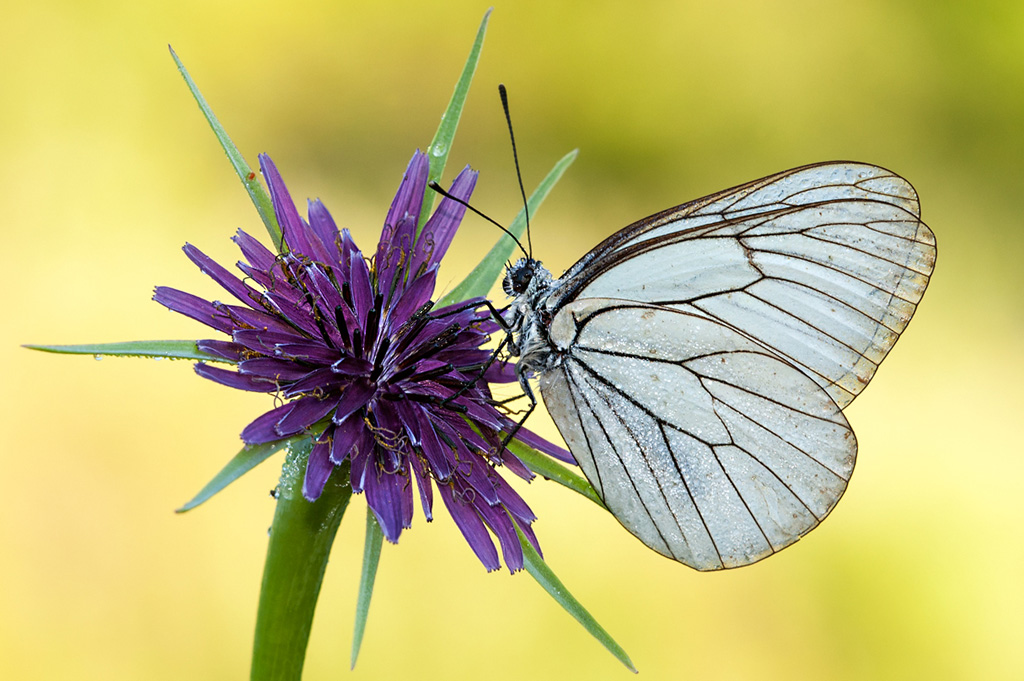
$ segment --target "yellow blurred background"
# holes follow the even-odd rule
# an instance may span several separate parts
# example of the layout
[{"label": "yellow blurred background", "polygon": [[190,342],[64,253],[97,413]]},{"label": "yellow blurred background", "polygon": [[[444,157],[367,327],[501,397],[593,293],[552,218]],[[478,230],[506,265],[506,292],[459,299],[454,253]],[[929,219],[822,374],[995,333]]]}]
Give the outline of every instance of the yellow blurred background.
[{"label": "yellow blurred background", "polygon": [[[509,86],[525,182],[532,187],[562,154],[578,146],[581,155],[533,223],[535,251],[556,274],[607,234],[642,216],[737,183],[816,160],[855,159],[887,166],[914,182],[940,246],[937,272],[918,315],[871,388],[847,412],[860,440],[860,461],[847,496],[821,528],[792,548],[754,567],[702,575],[651,553],[586,500],[542,480],[519,487],[541,519],[535,525],[550,565],[652,679],[1024,679],[1024,505],[1022,445],[1022,197],[1024,171],[1024,4],[1018,2],[542,2],[497,3],[447,177],[467,162],[483,171],[474,204],[506,223],[520,204],[495,85]],[[208,337],[206,329],[149,301],[153,285],[164,284],[212,297],[220,294],[178,250],[187,239],[227,265],[239,257],[228,238],[239,226],[264,237],[257,216],[167,54],[171,42],[249,162],[262,150],[272,154],[297,200],[317,195],[369,251],[411,151],[430,141],[487,2],[179,2],[16,1],[5,5],[0,33],[0,192],[6,248],[0,359],[12,373],[0,400],[3,490],[0,494],[0,679],[245,679],[279,458],[271,460],[189,515],[173,515],[238,449],[240,428],[269,405],[267,396],[238,393],[197,378],[186,362],[65,357],[29,352],[18,344]],[[628,679],[626,672],[525,575],[485,574],[442,508],[429,526],[419,513],[399,546],[385,546],[360,664],[347,671],[366,506],[357,497],[339,534],[314,623],[305,679]],[[467,219],[440,281],[450,287],[497,237],[492,226]]]}]

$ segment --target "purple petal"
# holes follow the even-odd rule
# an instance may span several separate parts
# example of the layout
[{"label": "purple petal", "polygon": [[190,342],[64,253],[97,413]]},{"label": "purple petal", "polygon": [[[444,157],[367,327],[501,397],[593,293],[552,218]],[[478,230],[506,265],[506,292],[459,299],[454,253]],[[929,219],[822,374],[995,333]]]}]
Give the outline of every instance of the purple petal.
[{"label": "purple petal", "polygon": [[492,475],[497,478],[482,456],[469,454],[468,449],[463,449],[457,441],[456,446],[459,461],[456,469],[456,473],[472,491],[477,501],[485,502],[489,505],[498,504],[498,498],[496,486],[492,479]]},{"label": "purple petal", "polygon": [[276,257],[274,253],[269,250],[259,241],[242,230],[238,230],[236,234],[232,239],[239,247],[243,255],[251,266],[256,269],[265,272],[269,271],[275,263]]},{"label": "purple petal", "polygon": [[345,356],[330,365],[331,371],[336,373],[343,377],[365,376],[369,374],[373,367],[372,363],[364,359],[351,356]]},{"label": "purple petal", "polygon": [[386,243],[382,240],[379,246],[375,269],[377,277],[378,289],[385,301],[391,302],[403,290],[409,261],[413,248],[417,223],[414,217],[407,215],[401,219]]},{"label": "purple petal", "polygon": [[386,539],[392,543],[397,543],[403,527],[409,527],[404,523],[403,496],[402,487],[412,483],[406,476],[385,473],[373,465],[364,477],[364,490],[368,505],[374,513]]},{"label": "purple petal", "polygon": [[404,403],[399,403],[400,406],[405,406],[409,411],[409,418],[413,422],[411,427],[416,429],[418,433],[419,446],[430,467],[432,475],[441,482],[448,482],[454,471],[454,458],[452,448],[442,441],[435,430],[434,426],[424,409],[420,405]]},{"label": "purple petal", "polygon": [[[440,262],[448,248],[463,218],[466,207],[446,196],[425,225],[417,241],[409,269],[413,276]],[[449,189],[451,195],[468,202],[475,186],[478,174],[467,166],[459,174]]]},{"label": "purple petal", "polygon": [[510,362],[496,361],[488,368],[483,375],[483,380],[489,383],[509,383],[517,380],[516,365]]},{"label": "purple petal", "polygon": [[244,347],[241,345],[233,342],[207,339],[196,341],[197,347],[200,351],[233,361],[238,361],[241,357]]},{"label": "purple petal", "polygon": [[361,258],[351,260],[349,279],[354,308],[358,318],[358,326],[361,331],[365,331],[368,315],[373,305],[373,292],[368,268],[365,261]]},{"label": "purple petal", "polygon": [[337,349],[328,347],[320,343],[302,340],[306,342],[285,342],[275,345],[273,355],[291,360],[297,360],[322,365],[330,365],[345,358]]},{"label": "purple petal", "polygon": [[317,500],[321,494],[330,475],[335,468],[329,458],[330,444],[321,440],[315,444],[309,454],[302,492],[304,497],[311,502]]},{"label": "purple petal", "polygon": [[340,465],[345,458],[350,456],[351,452],[356,451],[367,452],[373,449],[374,444],[373,437],[362,418],[349,418],[333,429],[331,459],[334,464]]},{"label": "purple petal", "polygon": [[259,299],[259,294],[217,263],[203,253],[197,248],[187,242],[183,248],[186,255],[203,273],[208,275],[241,302],[248,305]]},{"label": "purple petal", "polygon": [[332,314],[335,308],[342,305],[343,301],[339,292],[323,268],[316,266],[312,266],[307,269],[309,287],[317,300],[317,304],[323,314]]},{"label": "purple petal", "polygon": [[274,426],[281,436],[293,435],[309,428],[333,410],[335,401],[328,399],[322,400],[312,397],[298,399],[290,404],[294,407]]},{"label": "purple petal", "polygon": [[230,334],[233,327],[232,322],[225,313],[220,310],[211,303],[194,295],[169,287],[159,286],[154,289],[153,300],[175,312],[182,314],[222,332]]},{"label": "purple petal", "polygon": [[260,166],[270,191],[275,214],[282,231],[285,242],[290,250],[313,259],[320,259],[323,255],[321,247],[319,254],[309,238],[312,234],[300,216],[280,174],[273,162],[267,154],[259,154]]},{"label": "purple petal", "polygon": [[391,313],[387,317],[385,332],[389,332],[404,323],[430,299],[435,287],[436,269],[432,268],[405,287],[397,301],[393,305]]},{"label": "purple petal", "polygon": [[210,366],[204,363],[197,363],[194,368],[195,372],[200,376],[235,389],[256,392],[275,392],[278,386],[272,381],[259,376],[246,376],[233,371]]},{"label": "purple petal", "polygon": [[262,331],[273,331],[279,333],[294,333],[294,329],[279,318],[263,312],[239,306],[227,305],[220,303],[214,303],[215,308],[220,312],[231,317],[235,324]]},{"label": "purple petal", "polygon": [[336,410],[332,420],[337,425],[344,423],[350,416],[366,406],[376,391],[376,386],[364,380],[356,380],[349,384],[336,404]]},{"label": "purple petal", "polygon": [[526,537],[526,538],[543,559],[543,554],[538,540],[530,524],[525,523],[515,517],[513,520]]},{"label": "purple petal", "polygon": [[506,449],[501,453],[500,458],[501,465],[507,470],[527,481],[532,481],[536,476],[519,458]]},{"label": "purple petal", "polygon": [[515,572],[523,568],[523,552],[513,525],[505,510],[500,507],[492,507],[478,503],[474,505],[486,523],[498,538],[506,564],[511,572]]},{"label": "purple petal", "polygon": [[280,435],[275,428],[276,423],[293,408],[293,403],[288,403],[265,413],[260,416],[244,428],[241,434],[243,441],[247,444],[259,444],[281,440],[284,436]]},{"label": "purple petal", "polygon": [[498,497],[500,503],[510,514],[528,524],[536,520],[536,516],[527,504],[511,486],[505,481],[495,474],[496,489]]},{"label": "purple petal", "polygon": [[282,392],[285,398],[297,397],[305,393],[314,393],[320,395],[328,394],[341,388],[347,378],[339,376],[328,368],[321,368],[312,371],[290,385]]},{"label": "purple petal", "polygon": [[340,250],[341,258],[340,262],[343,270],[348,267],[353,259],[363,259],[362,253],[355,244],[348,229],[341,229]]},{"label": "purple petal", "polygon": [[421,461],[418,457],[412,455],[409,460],[416,477],[417,484],[420,494],[421,503],[426,520],[429,522],[433,519],[432,513],[433,487]]},{"label": "purple petal", "polygon": [[255,352],[268,355],[274,355],[277,345],[286,344],[306,341],[307,339],[293,330],[286,332],[269,331],[254,329],[237,329],[232,332],[232,337],[235,343]]},{"label": "purple petal", "polygon": [[331,258],[327,264],[334,265],[340,262],[340,255],[338,251],[339,231],[332,217],[322,202],[317,199],[308,201],[308,207],[309,225],[327,251]]},{"label": "purple petal", "polygon": [[390,249],[399,223],[408,216],[412,219],[414,226],[418,221],[422,204],[429,171],[429,164],[428,157],[418,149],[410,161],[399,188],[386,217],[375,260],[379,269],[386,260],[385,255]]},{"label": "purple petal", "polygon": [[403,468],[403,455],[410,455],[412,452],[407,441],[402,423],[393,407],[388,401],[374,400],[370,403],[370,409],[376,417],[377,425],[376,437],[380,446],[377,451],[377,460],[386,472],[395,472]]},{"label": "purple petal", "polygon": [[451,485],[441,484],[437,486],[440,495],[453,519],[474,552],[484,565],[488,572],[499,569],[501,565],[495,548],[485,525],[476,511],[472,506],[455,497]]},{"label": "purple petal", "polygon": [[577,462],[569,451],[550,442],[541,437],[524,427],[521,427],[517,433],[515,439],[524,444],[565,463],[577,465]]},{"label": "purple petal", "polygon": [[377,448],[375,442],[373,445],[364,449],[354,447],[349,451],[347,455],[351,462],[351,472],[350,477],[352,489],[354,493],[363,493],[365,485],[365,479],[376,470],[376,454]]},{"label": "purple petal", "polygon": [[309,373],[310,369],[288,361],[269,358],[254,358],[241,361],[238,368],[240,374],[249,374],[255,377],[261,377],[271,383],[278,383],[282,381],[293,381],[303,378]]}]

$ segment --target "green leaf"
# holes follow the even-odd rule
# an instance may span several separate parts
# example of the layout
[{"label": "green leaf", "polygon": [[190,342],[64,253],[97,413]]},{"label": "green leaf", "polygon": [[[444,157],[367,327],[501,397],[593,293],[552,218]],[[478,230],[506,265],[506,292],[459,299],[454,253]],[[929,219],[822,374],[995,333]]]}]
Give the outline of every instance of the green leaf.
[{"label": "green leaf", "polygon": [[586,479],[572,471],[550,457],[515,439],[508,443],[507,448],[521,460],[534,473],[558,483],[586,497],[604,509],[606,507],[595,490]]},{"label": "green leaf", "polygon": [[258,179],[258,174],[253,172],[209,106],[173,49],[168,45],[172,57],[192,94],[216,136],[261,217],[276,248],[280,252],[282,245],[282,235],[276,219],[270,197]]},{"label": "green leaf", "polygon": [[[447,108],[441,118],[441,122],[427,151],[429,162],[428,182],[440,182],[461,116],[469,90],[480,56],[489,19],[492,10],[488,8],[479,27],[475,40]],[[424,196],[417,234],[427,220],[434,203],[436,192],[427,190]]]},{"label": "green leaf", "polygon": [[383,538],[383,534],[371,509],[367,506],[366,536],[362,569],[358,598],[351,656],[351,669],[355,667],[363,637],[376,575]]},{"label": "green leaf", "polygon": [[281,440],[276,442],[244,446],[232,460],[192,499],[181,507],[176,509],[176,513],[182,513],[190,510],[203,503],[222,490],[228,485],[287,445],[290,440]]},{"label": "green leaf", "polygon": [[193,340],[156,340],[152,341],[136,341],[95,344],[57,345],[24,345],[25,348],[46,352],[65,354],[80,354],[97,356],[144,357],[178,359],[186,359],[218,362],[235,363],[221,357],[200,351]]},{"label": "green leaf", "polygon": [[[501,274],[506,263],[517,246],[509,236],[503,234],[484,258],[463,281],[438,301],[437,308],[478,296],[485,296]],[[560,159],[538,186],[528,200],[529,211],[531,218],[535,216],[541,204],[577,156],[577,150],[573,150]],[[526,228],[525,212],[521,210],[508,229],[518,238],[522,236]]]},{"label": "green leaf", "polygon": [[307,437],[291,447],[282,470],[276,511],[271,529],[257,618],[251,673],[251,681],[300,681],[305,653],[316,604],[333,541],[351,496],[348,461],[335,468],[318,500],[310,503],[301,493],[311,442]]},{"label": "green leaf", "polygon": [[525,566],[530,575],[572,616],[611,653],[630,670],[637,674],[637,670],[626,653],[593,617],[571,594],[529,542],[518,527],[515,527],[524,552]]}]

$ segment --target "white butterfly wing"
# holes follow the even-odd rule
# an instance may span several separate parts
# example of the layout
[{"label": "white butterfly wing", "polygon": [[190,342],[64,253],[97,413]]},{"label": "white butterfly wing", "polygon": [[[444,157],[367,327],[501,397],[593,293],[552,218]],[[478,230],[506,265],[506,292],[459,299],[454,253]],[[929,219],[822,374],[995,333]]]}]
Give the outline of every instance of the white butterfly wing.
[{"label": "white butterfly wing", "polygon": [[750,564],[794,542],[822,521],[844,492],[855,462],[856,440],[839,407],[801,371],[729,326],[691,312],[605,299],[586,299],[565,306],[552,323],[549,338],[566,353],[560,366],[541,375],[540,384],[547,408],[584,472],[611,511],[635,535],[656,551],[702,571]]},{"label": "white butterfly wing", "polygon": [[840,407],[846,407],[866,385],[911,318],[927,286],[936,258],[935,236],[920,220],[917,195],[907,181],[879,167],[841,163],[811,166],[780,174],[661,213],[624,229],[589,254],[563,278],[550,304],[559,307],[571,300],[586,298],[618,298],[699,311],[749,334],[801,368],[831,395]]},{"label": "white butterfly wing", "polygon": [[909,321],[926,288],[936,257],[934,234],[920,221],[917,195],[907,181],[883,169],[862,164],[834,163],[798,168],[707,197],[647,218],[609,237],[556,282],[546,306],[553,315],[548,337],[561,353],[561,365],[541,375],[540,387],[549,411],[591,483],[625,527],[657,551],[703,571],[748,564],[785,547],[817,525],[843,495],[856,458],[856,441],[841,411],[862,390]]}]

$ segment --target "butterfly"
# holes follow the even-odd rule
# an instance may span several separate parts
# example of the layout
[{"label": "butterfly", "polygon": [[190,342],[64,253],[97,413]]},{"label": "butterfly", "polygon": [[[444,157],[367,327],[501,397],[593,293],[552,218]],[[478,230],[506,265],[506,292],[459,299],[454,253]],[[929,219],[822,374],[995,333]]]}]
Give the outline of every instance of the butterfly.
[{"label": "butterfly", "polygon": [[545,406],[590,483],[621,524],[654,551],[702,571],[752,564],[790,545],[821,523],[844,494],[855,464],[858,443],[842,411],[862,391],[909,322],[926,289],[937,258],[935,236],[921,220],[917,193],[907,181],[882,167],[852,162],[831,162],[800,167],[729,189],[647,217],[611,235],[556,279],[530,255],[507,267],[503,287],[513,299],[504,316],[509,354],[520,357],[516,369],[521,387],[537,406],[528,380],[537,378]]}]

